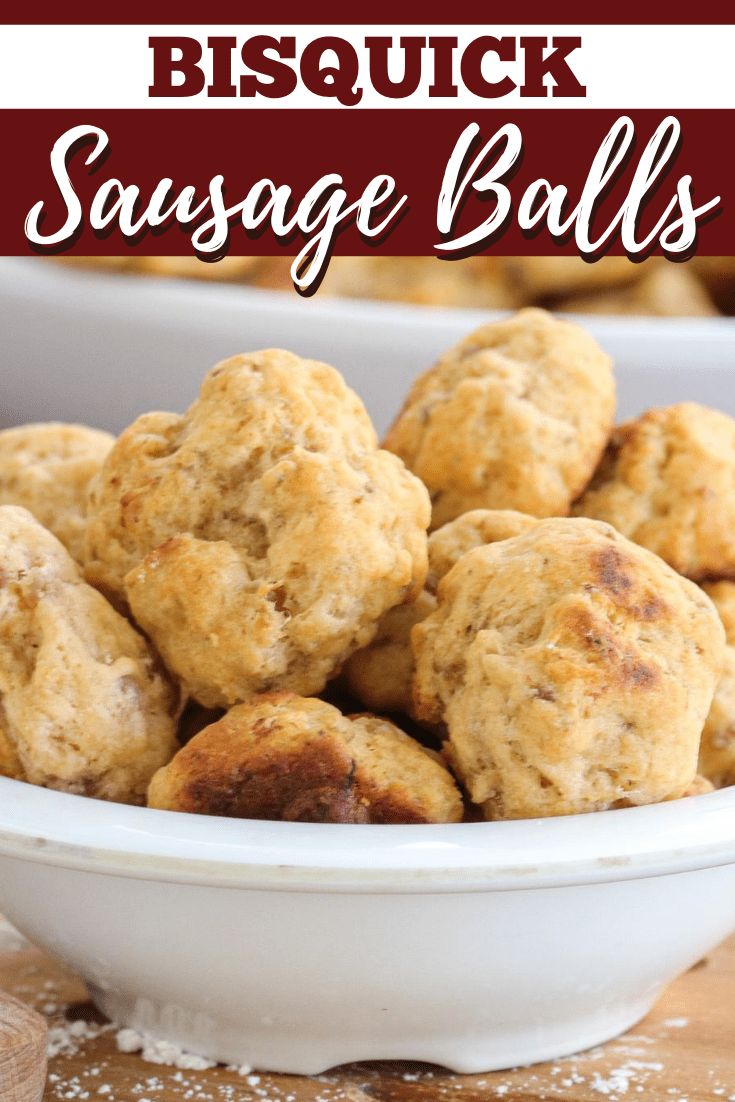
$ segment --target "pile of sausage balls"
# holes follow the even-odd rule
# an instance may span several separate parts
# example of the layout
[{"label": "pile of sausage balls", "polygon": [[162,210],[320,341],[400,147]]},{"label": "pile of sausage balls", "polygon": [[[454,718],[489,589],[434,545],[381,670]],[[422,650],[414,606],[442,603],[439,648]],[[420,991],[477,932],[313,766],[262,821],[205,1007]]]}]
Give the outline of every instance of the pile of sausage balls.
[{"label": "pile of sausage balls", "polygon": [[345,823],[436,823],[565,815],[672,800],[735,781],[735,419],[692,402],[654,409],[615,429],[615,385],[611,360],[583,328],[538,309],[527,309],[473,332],[416,380],[382,447],[360,399],[333,368],[277,349],[239,355],[212,367],[188,412],[142,414],[119,438],[78,425],[35,424],[0,432],[0,773],[16,780],[92,797],[168,810],[242,818]]}]

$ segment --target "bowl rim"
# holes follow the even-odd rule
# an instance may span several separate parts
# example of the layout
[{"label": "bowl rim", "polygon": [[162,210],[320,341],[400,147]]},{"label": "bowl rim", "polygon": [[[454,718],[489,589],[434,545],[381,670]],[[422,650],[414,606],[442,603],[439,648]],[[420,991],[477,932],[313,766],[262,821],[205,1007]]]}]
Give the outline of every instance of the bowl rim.
[{"label": "bowl rim", "polygon": [[219,818],[132,807],[44,789],[0,777],[0,856],[89,872],[166,882],[272,890],[368,893],[428,893],[531,889],[638,879],[735,864],[735,787],[667,803],[563,817],[505,822],[402,826],[290,823]]}]

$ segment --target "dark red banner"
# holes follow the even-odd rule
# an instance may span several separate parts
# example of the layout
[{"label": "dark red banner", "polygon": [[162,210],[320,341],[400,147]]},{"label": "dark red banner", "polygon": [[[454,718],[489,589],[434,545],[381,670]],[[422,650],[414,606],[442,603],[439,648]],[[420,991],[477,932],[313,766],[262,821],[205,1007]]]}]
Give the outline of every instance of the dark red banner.
[{"label": "dark red banner", "polygon": [[[729,164],[728,146],[735,111],[625,111],[553,109],[505,110],[228,110],[180,110],[19,110],[2,112],[6,155],[14,168],[5,170],[0,249],[6,255],[45,250],[29,243],[24,228],[31,208],[41,203],[29,224],[48,239],[74,218],[50,167],[50,152],[59,138],[77,126],[95,127],[107,138],[106,148],[88,164],[96,146],[93,137],[77,142],[65,160],[67,186],[78,199],[78,226],[62,249],[80,254],[119,254],[134,248],[152,255],[190,255],[192,232],[210,215],[212,177],[223,177],[220,200],[228,208],[244,203],[256,217],[258,182],[269,179],[277,189],[282,218],[296,226],[286,238],[276,238],[270,218],[244,229],[242,216],[231,217],[226,250],[233,254],[296,254],[311,235],[304,199],[326,173],[341,177],[346,206],[357,202],[379,173],[394,179],[395,193],[373,217],[375,227],[397,198],[407,197],[381,236],[367,239],[358,232],[354,216],[335,225],[331,249],[340,253],[431,254],[442,240],[472,236],[506,200],[508,215],[499,230],[468,249],[508,254],[578,252],[574,211],[584,197],[594,159],[606,135],[621,117],[630,116],[635,132],[617,173],[600,190],[592,206],[587,235],[594,241],[616,226],[599,251],[624,252],[621,226],[634,224],[634,239],[656,238],[640,252],[661,251],[661,236],[686,207],[718,203],[697,221],[696,252],[710,255],[735,253],[735,183]],[[521,148],[508,172],[484,190],[475,186],[494,165],[489,155],[457,199],[451,233],[439,232],[437,206],[450,159],[463,132],[474,123],[478,127],[473,150],[481,149],[505,126],[519,128]],[[117,179],[137,200],[130,210],[142,217],[164,179],[171,181],[163,210],[185,191],[203,205],[200,217],[186,226],[177,225],[174,215],[126,240],[114,218],[96,233],[90,227],[90,211],[106,214],[116,196],[108,181]],[[668,114],[679,120],[681,137],[661,149],[657,175],[642,189],[641,164],[649,141]],[[536,215],[548,194],[556,222],[569,222],[567,233],[551,236],[548,212],[524,230],[518,219]]]},{"label": "dark red banner", "polygon": [[[275,17],[280,24],[413,24],[424,26],[431,24],[453,26],[467,24],[495,25],[560,24],[688,24],[692,22],[693,11],[659,0],[653,0],[644,6],[634,0],[619,0],[614,6],[590,5],[588,0],[557,0],[552,10],[547,0],[528,0],[512,5],[512,11],[489,5],[486,0],[464,0],[459,11],[445,4],[423,5],[419,8],[415,3],[397,3],[393,0],[373,0],[369,9],[346,5],[343,0],[325,0],[305,6],[301,0],[281,0],[275,15],[259,6],[236,0],[216,0],[203,11],[201,5],[180,0],[158,0],[153,7],[149,0],[129,0],[125,5],[103,6],[92,0],[80,0],[63,5],[40,0],[33,7],[33,23],[96,24],[193,24],[264,25]],[[725,23],[732,18],[732,4],[717,0],[696,11],[698,24]],[[3,13],[4,23],[31,23],[25,8]]]}]

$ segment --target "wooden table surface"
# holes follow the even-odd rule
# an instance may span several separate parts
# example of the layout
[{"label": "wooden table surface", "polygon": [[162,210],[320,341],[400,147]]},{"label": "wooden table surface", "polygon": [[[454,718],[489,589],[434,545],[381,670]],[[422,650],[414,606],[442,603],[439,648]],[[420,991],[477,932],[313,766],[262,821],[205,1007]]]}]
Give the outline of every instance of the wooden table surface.
[{"label": "wooden table surface", "polygon": [[432,1067],[404,1064],[354,1065],[314,1078],[261,1074],[249,1075],[219,1067],[202,1071],[147,1063],[137,1054],[122,1054],[117,1049],[115,1029],[101,1021],[89,1002],[83,984],[57,963],[6,933],[0,940],[0,987],[36,1008],[49,1019],[51,1055],[45,1101],[76,1100],[83,1102],[330,1102],[472,1102],[497,1098],[512,1102],[568,1099],[572,1102],[616,1102],[620,1099],[645,1102],[735,1102],[735,938],[682,978],[667,993],[647,1019],[626,1036],[581,1056],[531,1068],[473,1076],[457,1076]]}]

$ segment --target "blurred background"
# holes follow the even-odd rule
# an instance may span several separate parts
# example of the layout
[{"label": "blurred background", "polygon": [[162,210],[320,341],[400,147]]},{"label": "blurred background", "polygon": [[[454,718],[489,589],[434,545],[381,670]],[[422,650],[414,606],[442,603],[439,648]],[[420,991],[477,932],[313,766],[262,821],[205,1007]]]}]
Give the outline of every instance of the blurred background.
[{"label": "blurred background", "polygon": [[[708,317],[735,314],[735,257],[701,257],[680,264],[654,257],[635,263],[624,257],[605,257],[591,265],[577,257],[509,257],[483,256],[448,262],[432,257],[380,257],[333,257],[317,296],[342,297],[452,307],[505,310],[533,304],[577,314],[628,315],[659,317]],[[101,258],[80,257],[64,258],[61,263],[91,268],[107,268],[122,272],[235,283],[275,290],[292,290],[288,258],[228,257],[212,264],[195,258],[120,256]]]},{"label": "blurred background", "polygon": [[652,258],[636,265],[625,258],[605,258],[591,266],[578,258],[480,257],[448,262],[428,257],[336,257],[316,295],[304,299],[293,290],[288,258],[231,257],[213,264],[190,258],[108,257],[104,258],[0,257],[0,336],[3,345],[0,378],[0,427],[45,420],[80,421],[117,433],[145,409],[183,410],[195,397],[204,373],[217,361],[238,352],[278,346],[335,365],[364,400],[380,434],[387,430],[413,379],[449,347],[498,314],[532,304],[568,312],[579,320],[615,359],[619,388],[619,417],[626,418],[654,404],[693,398],[735,414],[735,269],[735,258],[700,258],[681,264]]}]

